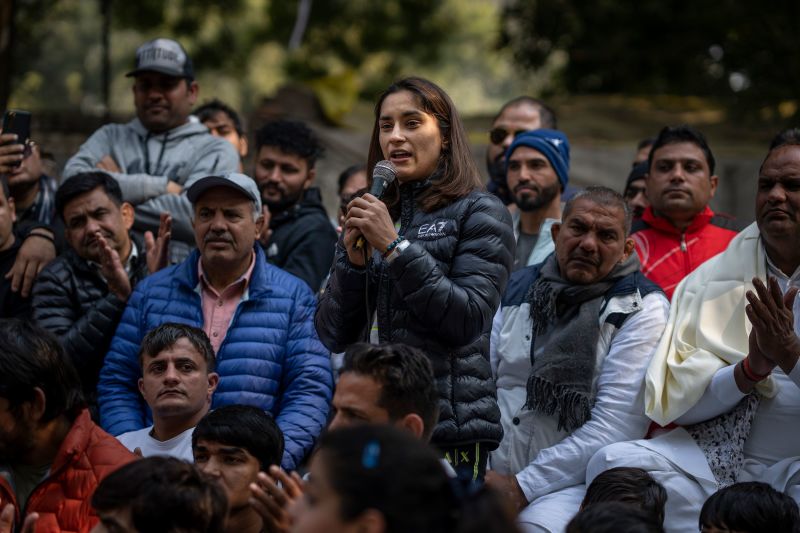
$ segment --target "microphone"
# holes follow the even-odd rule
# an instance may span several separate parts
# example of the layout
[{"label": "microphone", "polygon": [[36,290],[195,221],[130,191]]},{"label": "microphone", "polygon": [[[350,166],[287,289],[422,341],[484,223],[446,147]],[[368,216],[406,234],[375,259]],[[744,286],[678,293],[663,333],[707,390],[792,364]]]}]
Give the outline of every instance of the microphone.
[{"label": "microphone", "polygon": [[[374,167],[372,176],[373,180],[369,193],[380,200],[386,189],[396,178],[397,169],[389,160],[380,160]],[[362,249],[366,242],[363,236],[359,236],[354,246],[358,250]]]}]

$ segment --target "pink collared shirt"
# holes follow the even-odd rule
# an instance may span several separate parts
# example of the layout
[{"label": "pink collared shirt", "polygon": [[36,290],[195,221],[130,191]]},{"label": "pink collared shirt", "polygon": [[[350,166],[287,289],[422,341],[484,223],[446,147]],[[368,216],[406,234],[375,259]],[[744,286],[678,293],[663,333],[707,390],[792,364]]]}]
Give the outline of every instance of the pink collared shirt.
[{"label": "pink collared shirt", "polygon": [[226,335],[238,305],[242,301],[249,283],[255,263],[255,252],[253,252],[250,266],[242,276],[229,285],[220,293],[212,286],[205,276],[202,265],[202,261],[198,259],[198,269],[201,291],[201,299],[203,314],[203,328],[210,340],[215,353],[217,353]]}]

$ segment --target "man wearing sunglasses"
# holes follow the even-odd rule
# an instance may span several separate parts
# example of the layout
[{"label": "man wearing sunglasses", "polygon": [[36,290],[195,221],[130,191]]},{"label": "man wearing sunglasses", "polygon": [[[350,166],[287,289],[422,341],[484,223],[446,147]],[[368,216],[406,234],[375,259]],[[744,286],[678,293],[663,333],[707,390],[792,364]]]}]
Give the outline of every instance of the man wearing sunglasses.
[{"label": "man wearing sunglasses", "polygon": [[506,181],[505,153],[517,135],[526,131],[542,128],[557,129],[557,123],[556,116],[553,110],[540,100],[529,96],[521,96],[513,99],[503,105],[498,113],[494,118],[489,133],[489,143],[486,154],[487,158],[487,167],[490,179],[486,190],[495,194],[507,205],[511,204],[513,200]]}]

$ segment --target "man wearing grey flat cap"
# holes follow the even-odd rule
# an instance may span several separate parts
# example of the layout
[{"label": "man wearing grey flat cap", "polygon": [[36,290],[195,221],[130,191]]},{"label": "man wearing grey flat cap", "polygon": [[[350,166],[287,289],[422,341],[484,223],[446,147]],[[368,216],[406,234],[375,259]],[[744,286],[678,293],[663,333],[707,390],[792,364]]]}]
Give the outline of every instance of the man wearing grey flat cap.
[{"label": "man wearing grey flat cap", "polygon": [[136,213],[134,229],[140,233],[157,230],[162,213],[171,213],[173,221],[170,263],[186,258],[195,241],[191,223],[192,207],[184,192],[198,179],[210,175],[236,171],[239,166],[238,154],[230,144],[211,135],[206,127],[189,119],[199,92],[191,59],[179,43],[169,39],[160,38],[144,43],[137,50],[134,70],[125,75],[134,78],[133,90],[136,118],[125,124],[107,124],[96,131],[67,163],[63,174],[65,180],[79,173],[100,169],[109,173],[118,181],[125,201],[135,206]]},{"label": "man wearing grey flat cap", "polygon": [[313,323],[316,300],[308,286],[297,278],[267,263],[257,239],[264,223],[259,192],[253,179],[243,174],[230,173],[203,177],[193,182],[186,195],[193,206],[193,226],[197,248],[180,264],[163,269],[140,283],[131,295],[101,372],[98,393],[101,423],[105,429],[114,435],[143,428],[150,424],[150,415],[137,389],[137,380],[141,375],[138,353],[142,338],[152,329],[166,322],[179,322],[202,328],[208,336],[216,354],[216,370],[221,379],[213,398],[212,408],[233,404],[255,405],[272,414],[285,436],[286,446],[282,466],[286,469],[295,469],[309,451],[326,422],[333,386],[328,352],[319,341]]}]

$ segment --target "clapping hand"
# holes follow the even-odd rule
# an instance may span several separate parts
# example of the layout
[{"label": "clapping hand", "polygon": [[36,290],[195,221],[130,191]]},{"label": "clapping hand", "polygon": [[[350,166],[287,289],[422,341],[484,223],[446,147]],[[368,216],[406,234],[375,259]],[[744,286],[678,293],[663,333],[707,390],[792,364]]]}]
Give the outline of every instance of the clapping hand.
[{"label": "clapping hand", "polygon": [[250,504],[261,516],[266,530],[278,532],[288,532],[292,526],[291,517],[288,511],[290,506],[296,501],[303,496],[304,488],[304,483],[296,472],[292,472],[291,476],[277,466],[271,466],[268,473],[259,472],[257,482],[250,485],[251,493]]},{"label": "clapping hand", "polygon": [[148,272],[151,274],[167,266],[169,257],[169,244],[171,239],[172,217],[167,213],[161,213],[157,239],[151,231],[146,231],[144,235]]},{"label": "clapping hand", "polygon": [[101,233],[97,232],[95,235],[98,241],[101,252],[101,260],[100,267],[101,273],[107,282],[109,291],[121,300],[126,302],[131,292],[131,287],[129,277],[122,264],[119,255],[117,251],[111,247]]},{"label": "clapping hand", "polygon": [[749,303],[746,307],[746,313],[752,325],[758,351],[788,374],[794,367],[800,354],[800,340],[794,330],[794,323],[793,306],[798,292],[798,288],[790,288],[784,296],[781,291],[780,287],[775,277],[769,277],[768,286],[757,278],[753,278],[753,284],[756,292],[748,291],[746,297]]}]

